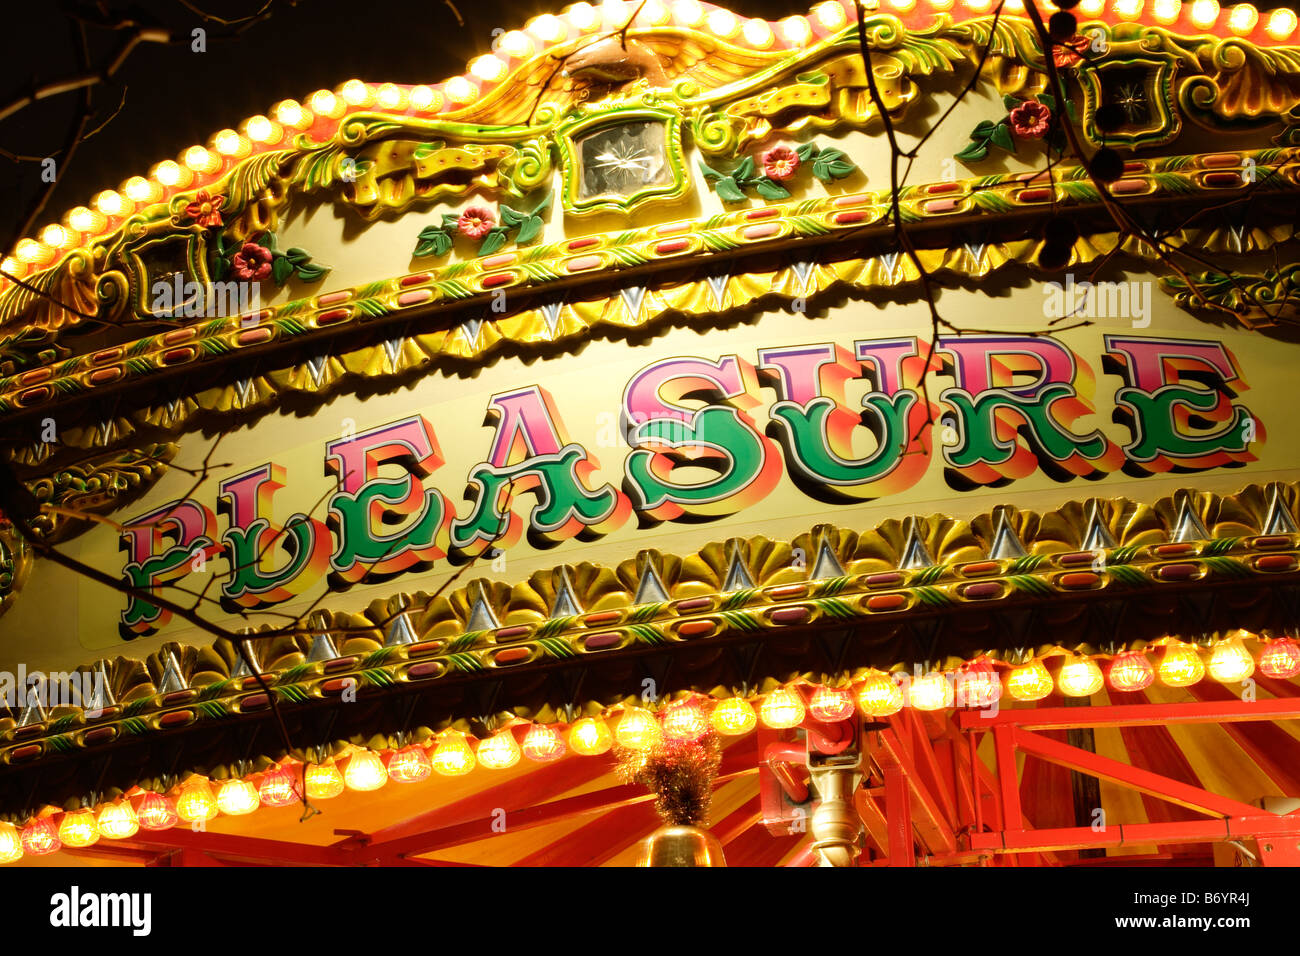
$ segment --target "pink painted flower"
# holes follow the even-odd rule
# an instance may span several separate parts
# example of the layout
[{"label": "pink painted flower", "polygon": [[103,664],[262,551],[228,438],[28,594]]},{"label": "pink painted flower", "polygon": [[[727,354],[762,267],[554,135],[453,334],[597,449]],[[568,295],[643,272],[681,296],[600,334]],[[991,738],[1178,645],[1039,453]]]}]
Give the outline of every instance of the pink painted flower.
[{"label": "pink painted flower", "polygon": [[238,253],[233,256],[231,261],[233,274],[239,279],[258,281],[265,279],[272,274],[272,252],[268,249],[253,242],[246,242]]},{"label": "pink painted flower", "polygon": [[775,181],[783,181],[792,177],[800,165],[800,160],[796,152],[787,146],[777,146],[763,153],[761,157],[764,172],[767,177]]},{"label": "pink painted flower", "polygon": [[186,216],[193,221],[204,227],[223,226],[223,221],[219,211],[223,204],[225,197],[221,196],[212,197],[207,191],[202,190],[197,193],[194,201],[188,204],[185,209]]},{"label": "pink painted flower", "polygon": [[1031,100],[1025,102],[1011,110],[1009,118],[1012,131],[1017,137],[1029,139],[1041,138],[1049,129],[1051,114],[1048,107],[1036,101]]},{"label": "pink painted flower", "polygon": [[460,216],[457,222],[457,230],[471,239],[482,239],[496,224],[496,217],[490,209],[476,206],[466,209]]},{"label": "pink painted flower", "polygon": [[1091,38],[1082,34],[1077,34],[1054,45],[1052,52],[1054,65],[1059,68],[1073,67],[1084,59],[1083,55],[1089,48],[1093,42]]}]

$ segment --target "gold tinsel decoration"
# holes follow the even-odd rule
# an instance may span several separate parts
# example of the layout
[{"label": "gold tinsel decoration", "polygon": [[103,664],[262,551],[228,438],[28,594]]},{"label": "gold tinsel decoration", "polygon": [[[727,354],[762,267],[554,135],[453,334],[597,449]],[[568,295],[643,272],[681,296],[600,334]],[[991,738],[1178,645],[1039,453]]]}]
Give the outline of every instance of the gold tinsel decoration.
[{"label": "gold tinsel decoration", "polygon": [[710,808],[714,781],[721,763],[721,746],[717,734],[711,733],[697,741],[667,740],[643,752],[621,749],[617,752],[619,777],[626,782],[643,785],[656,795],[655,809],[665,824],[672,826],[706,827]]}]

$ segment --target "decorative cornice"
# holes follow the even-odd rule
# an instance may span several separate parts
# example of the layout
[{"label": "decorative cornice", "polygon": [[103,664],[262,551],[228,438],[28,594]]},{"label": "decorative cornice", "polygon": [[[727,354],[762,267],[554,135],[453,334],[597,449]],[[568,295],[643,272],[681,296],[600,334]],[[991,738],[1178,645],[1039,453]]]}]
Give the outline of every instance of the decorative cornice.
[{"label": "decorative cornice", "polygon": [[[194,412],[243,413],[290,391],[322,395],[352,374],[375,380],[449,361],[480,360],[508,345],[535,349],[586,337],[593,329],[646,327],[673,315],[714,316],[766,297],[789,301],[844,287],[866,291],[906,286],[919,278],[910,260],[889,246],[887,190],[752,208],[707,218],[571,240],[481,258],[300,300],[247,315],[211,319],[0,379],[0,417],[33,418],[70,401],[225,362],[246,362],[246,354],[428,314],[481,312],[458,326],[398,335],[381,344],[277,369],[89,426],[64,428],[60,439],[65,447],[87,449],[120,443],[140,427],[175,432]],[[941,247],[920,249],[922,263],[932,273],[984,277],[1014,263],[1032,267],[1043,242],[1039,237],[999,239],[994,223],[1007,214],[1046,216],[1063,207],[1085,212],[1102,202],[1080,166],[1058,166],[1053,182],[1044,174],[1003,174],[907,188],[900,205],[924,246],[924,224],[942,226]],[[1251,189],[1294,195],[1300,182],[1300,146],[1193,157],[1177,156],[1131,161],[1112,191],[1135,200],[1177,202],[1192,194],[1225,198]],[[731,270],[719,264],[715,275],[655,286],[646,281],[634,309],[621,291],[584,299],[570,287],[587,276],[604,281],[615,271],[689,269],[711,261],[714,253],[757,254],[770,249],[789,250],[789,263]],[[1267,249],[1294,236],[1291,220],[1237,227],[1211,221],[1166,238],[1201,251],[1237,255]],[[880,255],[823,260],[821,247],[847,237],[882,244]],[[1114,253],[1115,233],[1084,234],[1075,245],[1074,264]],[[15,461],[38,466],[55,449],[35,440],[14,449]],[[488,308],[489,296],[506,288],[525,307],[499,314]],[[1153,249],[1129,239],[1125,253],[1154,261]],[[958,245],[951,243],[952,228],[960,227],[983,238]],[[1242,313],[1247,326],[1262,324],[1263,317]],[[1241,174],[1253,162],[1254,183]],[[804,261],[798,261],[800,245],[809,247]],[[556,298],[538,304],[551,287]]]},{"label": "decorative cornice", "polygon": [[[363,701],[402,691],[449,686],[436,726],[490,733],[503,720],[595,713],[635,701],[641,685],[603,675],[583,685],[581,699],[561,699],[563,683],[546,675],[681,644],[726,647],[756,640],[774,650],[783,634],[805,647],[809,628],[871,634],[864,651],[815,673],[804,657],[773,658],[762,672],[738,677],[734,687],[721,687],[707,655],[674,670],[673,692],[737,693],[742,682],[857,679],[869,668],[952,667],[979,656],[1011,663],[1070,651],[1105,656],[1144,645],[1179,627],[1173,608],[1190,593],[1198,595],[1195,632],[1259,625],[1259,599],[1233,601],[1215,617],[1203,603],[1219,586],[1275,589],[1300,580],[1300,536],[1295,533],[1300,484],[1250,485],[1234,496],[1183,491],[1147,506],[1125,499],[1075,501],[1042,515],[1005,506],[967,522],[940,515],[889,521],[862,533],[821,525],[787,543],[758,536],[712,543],[693,554],[674,556],[648,550],[611,568],[584,563],[537,573],[514,586],[479,579],[435,598],[423,593],[375,601],[362,613],[313,611],[308,634],[254,640],[255,655],[278,702],[289,708],[334,702],[351,690]],[[89,721],[79,707],[63,708],[45,721],[18,726],[13,718],[0,719],[0,767],[29,765],[46,757],[248,716],[264,716],[270,704],[228,641],[207,648],[166,645],[144,661],[121,658],[86,666],[106,675],[111,707]],[[925,647],[888,638],[936,616],[959,622],[954,633]],[[1141,608],[1106,632],[1085,610],[1094,603],[1137,603]],[[497,682],[531,674],[491,701],[491,719],[464,682]],[[1264,622],[1265,627],[1291,628],[1296,608],[1288,606]],[[1050,609],[1050,633],[1034,626],[1035,607]],[[322,634],[332,638],[328,654],[317,653]]]}]

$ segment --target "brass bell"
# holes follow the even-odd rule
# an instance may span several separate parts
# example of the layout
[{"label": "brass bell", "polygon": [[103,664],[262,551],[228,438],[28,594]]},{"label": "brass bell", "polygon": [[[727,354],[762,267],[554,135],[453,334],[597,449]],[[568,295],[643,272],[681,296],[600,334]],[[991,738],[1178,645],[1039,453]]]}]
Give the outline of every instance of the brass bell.
[{"label": "brass bell", "polygon": [[708,831],[697,827],[666,825],[655,831],[643,842],[638,867],[726,867],[722,844]]}]

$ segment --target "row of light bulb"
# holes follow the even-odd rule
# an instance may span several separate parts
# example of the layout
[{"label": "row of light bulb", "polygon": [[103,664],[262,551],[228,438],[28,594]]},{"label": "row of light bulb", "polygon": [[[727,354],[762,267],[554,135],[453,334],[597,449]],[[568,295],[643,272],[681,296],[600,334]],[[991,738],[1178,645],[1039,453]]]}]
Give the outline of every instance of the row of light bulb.
[{"label": "row of light bulb", "polygon": [[664,740],[695,741],[712,731],[731,737],[751,733],[760,721],[770,729],[793,729],[809,719],[829,724],[851,718],[857,710],[871,718],[887,717],[909,706],[922,711],[991,706],[1005,692],[1019,701],[1037,701],[1057,690],[1069,697],[1090,697],[1108,682],[1115,691],[1140,691],[1158,680],[1171,688],[1192,685],[1207,676],[1222,683],[1240,683],[1259,670],[1267,676],[1284,680],[1300,674],[1300,642],[1286,637],[1262,643],[1257,660],[1244,645],[1245,631],[1216,642],[1206,660],[1198,646],[1169,639],[1154,667],[1145,651],[1126,651],[1112,658],[1104,675],[1098,660],[1081,656],[1066,657],[1054,680],[1042,659],[1020,664],[999,675],[987,657],[950,673],[935,671],[913,677],[875,671],[848,687],[786,685],[764,694],[757,708],[742,696],[719,701],[697,696],[665,707],[658,715],[634,706],[609,717],[583,717],[562,730],[550,724],[518,724],[472,744],[458,730],[443,731],[426,745],[412,743],[384,755],[365,749],[305,766],[289,760],[252,779],[236,778],[215,782],[192,775],[170,795],[145,790],[98,807],[65,812],[56,825],[57,811],[41,814],[21,829],[0,821],[0,864],[66,847],[85,847],[103,838],[125,840],[142,829],[163,830],[182,822],[196,824],[223,814],[240,817],[262,806],[284,806],[300,801],[303,785],[310,800],[332,799],[345,791],[372,792],[392,781],[411,784],[438,775],[461,776],[477,766],[508,770],[523,758],[546,763],[572,752],[586,756],[601,755],[617,746],[644,752]]}]

